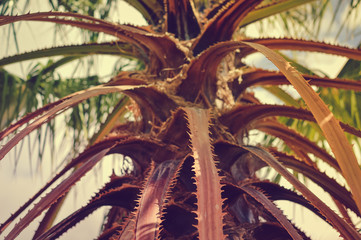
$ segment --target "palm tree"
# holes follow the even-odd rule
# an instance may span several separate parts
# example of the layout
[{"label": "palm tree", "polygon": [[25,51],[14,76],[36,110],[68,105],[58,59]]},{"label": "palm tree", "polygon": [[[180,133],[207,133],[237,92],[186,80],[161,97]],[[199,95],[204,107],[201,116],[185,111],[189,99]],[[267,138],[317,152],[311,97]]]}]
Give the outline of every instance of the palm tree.
[{"label": "palm tree", "polygon": [[[357,81],[338,78],[334,79],[301,73],[279,54],[273,50],[303,50],[343,56],[356,61],[361,61],[361,50],[319,42],[288,38],[280,39],[269,38],[251,39],[234,33],[252,22],[299,5],[306,1],[226,1],[220,2],[159,0],[154,2],[130,1],[149,23],[146,27],[119,25],[87,15],[69,12],[44,12],[14,16],[0,16],[0,25],[11,24],[18,21],[46,21],[103,33],[116,37],[116,41],[57,47],[19,55],[0,60],[1,64],[43,56],[71,54],[76,56],[93,53],[118,54],[138,59],[144,65],[144,69],[120,72],[108,82],[69,94],[27,115],[1,132],[0,139],[8,139],[0,151],[0,160],[24,137],[62,112],[96,96],[118,93],[117,103],[87,147],[54,176],[42,189],[1,225],[1,233],[26,209],[35,201],[39,200],[8,234],[4,239],[13,239],[43,212],[47,211],[33,239],[55,239],[101,206],[112,206],[99,239],[291,239],[309,239],[306,235],[291,223],[274,204],[274,200],[285,200],[299,204],[309,209],[326,221],[346,239],[361,239],[346,209],[360,216],[361,202],[360,167],[344,132],[360,137],[361,131],[337,120],[310,85],[335,89],[359,90],[361,85]],[[113,175],[108,183],[84,206],[54,226],[50,226],[63,198],[70,188],[107,155],[117,153],[127,156],[132,160],[133,171],[121,176]],[[249,89],[253,86],[277,86],[291,84],[299,93],[305,103],[304,108],[291,106],[262,104]],[[334,155],[283,123],[279,117],[293,118],[318,124]],[[317,184],[330,194],[341,212],[342,218],[332,210],[285,168],[295,170]],[[247,145],[246,140],[251,129],[256,129],[283,141],[291,151],[285,152],[262,141],[255,145]],[[273,168],[293,185],[298,193],[256,176],[257,171],[267,166]],[[273,62],[280,72],[268,71],[245,65],[244,58],[255,52],[260,52]],[[343,176],[351,192],[318,169],[316,161],[324,161]],[[47,194],[40,198],[55,182],[65,174],[69,175]],[[131,111],[131,115],[125,118],[124,113]],[[12,82],[17,78],[10,76]]]}]

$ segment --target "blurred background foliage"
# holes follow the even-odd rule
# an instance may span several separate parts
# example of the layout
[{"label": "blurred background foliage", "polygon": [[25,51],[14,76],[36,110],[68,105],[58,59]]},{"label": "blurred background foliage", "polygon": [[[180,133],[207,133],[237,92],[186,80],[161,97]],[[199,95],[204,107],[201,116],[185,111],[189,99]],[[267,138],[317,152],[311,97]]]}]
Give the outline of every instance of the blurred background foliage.
[{"label": "blurred background foliage", "polygon": [[[0,86],[1,92],[0,117],[0,131],[26,114],[72,93],[109,81],[111,77],[128,67],[132,69],[141,69],[143,64],[131,59],[116,57],[106,59],[106,63],[111,65],[110,72],[101,71],[99,63],[99,56],[86,52],[78,55],[70,54],[63,56],[58,56],[17,63],[0,68]],[[106,118],[107,115],[119,100],[121,98],[120,94],[109,94],[84,101],[64,114],[64,118],[60,120],[65,124],[66,128],[54,128],[54,120],[48,123],[46,130],[38,129],[38,139],[44,139],[44,133],[49,134],[49,139],[53,139],[55,131],[73,140],[73,146],[85,145],[94,132]],[[116,10],[117,4],[115,0],[102,1],[98,0],[46,1],[36,1],[32,0],[20,1],[7,0],[1,1],[0,8],[1,15],[13,15],[41,11],[70,11],[109,20]],[[47,41],[50,41],[50,46],[58,47],[64,45],[83,43],[94,43],[108,41],[108,39],[100,33],[60,26],[52,27],[47,32]],[[33,35],[25,36],[39,41],[36,30],[30,23],[20,23],[7,25],[1,29],[2,34],[1,41],[8,47],[0,49],[1,57],[5,57],[23,53],[24,46],[20,45],[19,37],[24,38],[24,28],[29,28]],[[38,47],[32,46],[25,51],[32,51],[49,47],[49,42],[47,45]],[[39,146],[39,156],[45,148]]]}]

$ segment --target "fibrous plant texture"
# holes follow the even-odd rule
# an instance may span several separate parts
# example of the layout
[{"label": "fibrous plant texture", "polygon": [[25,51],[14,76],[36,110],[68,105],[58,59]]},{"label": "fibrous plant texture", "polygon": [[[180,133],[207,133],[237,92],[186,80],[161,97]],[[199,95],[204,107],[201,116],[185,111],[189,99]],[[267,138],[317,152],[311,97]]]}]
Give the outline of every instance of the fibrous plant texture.
[{"label": "fibrous plant texture", "polygon": [[[296,227],[273,202],[279,200],[286,200],[308,208],[338,231],[344,239],[361,239],[360,235],[349,213],[360,217],[361,201],[361,171],[349,140],[361,136],[360,130],[337,120],[311,86],[356,92],[361,90],[361,83],[351,79],[323,77],[304,72],[300,66],[286,60],[276,50],[312,51],[347,57],[352,64],[361,61],[361,50],[302,39],[280,38],[251,39],[235,33],[250,23],[308,2],[304,1],[266,1],[258,0],[218,1],[162,0],[149,1],[135,0],[130,2],[143,16],[150,25],[141,27],[118,24],[73,12],[43,12],[12,16],[0,16],[0,25],[12,24],[19,21],[38,21],[55,23],[107,34],[115,38],[113,42],[95,43],[51,48],[0,59],[2,65],[24,60],[65,54],[77,57],[96,53],[117,55],[137,59],[145,66],[143,70],[122,71],[106,83],[72,93],[30,113],[0,132],[0,138],[3,142],[0,152],[0,160],[25,137],[66,110],[97,96],[121,92],[118,102],[89,143],[87,148],[71,160],[33,197],[1,224],[0,234],[8,231],[4,239],[14,239],[32,222],[45,211],[46,213],[32,239],[56,239],[100,207],[112,206],[98,239],[311,239],[301,230],[302,226]],[[121,176],[113,174],[107,184],[95,194],[88,203],[55,225],[53,221],[69,190],[105,156],[120,153],[132,161],[133,171]],[[275,91],[279,85],[292,85],[303,99],[300,105],[264,105],[250,90],[253,86],[272,87]],[[284,117],[306,121],[324,136],[331,148],[325,149],[283,122]],[[331,195],[339,210],[340,214],[331,209],[294,176],[296,172],[318,185]],[[254,129],[281,140],[286,147],[276,149],[263,140],[252,146],[245,141],[250,131]],[[243,59],[256,52],[261,53],[280,70],[270,71],[247,66]],[[293,185],[293,190],[287,189],[274,182],[258,177],[257,172],[266,167],[274,170]],[[325,162],[345,179],[347,186],[341,185],[318,168],[319,161]],[[132,112],[132,117],[124,118],[124,112]],[[18,219],[25,210],[27,214]],[[15,221],[12,229],[6,230]]]}]

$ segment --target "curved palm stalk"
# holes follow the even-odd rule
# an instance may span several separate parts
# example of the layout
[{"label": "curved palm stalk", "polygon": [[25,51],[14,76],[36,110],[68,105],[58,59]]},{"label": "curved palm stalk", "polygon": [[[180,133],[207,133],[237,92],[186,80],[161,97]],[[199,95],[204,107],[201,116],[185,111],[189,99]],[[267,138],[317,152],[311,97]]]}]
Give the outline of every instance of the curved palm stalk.
[{"label": "curved palm stalk", "polygon": [[296,203],[308,209],[321,218],[321,219],[326,220],[324,216],[308,201],[301,195],[298,194],[291,190],[285,188],[277,184],[271,182],[265,181],[261,181],[257,182],[253,182],[249,184],[259,189],[272,201],[282,200],[286,200],[291,202]]},{"label": "curved palm stalk", "polygon": [[130,212],[135,207],[134,203],[140,190],[140,187],[126,182],[129,181],[129,177],[124,177],[116,180],[112,179],[110,183],[105,186],[90,200],[88,204],[72,214],[63,220],[47,231],[40,235],[39,229],[35,234],[33,238],[38,240],[43,239],[57,238],[58,237],[72,227],[77,223],[89,215],[94,211],[99,208],[103,206],[119,206],[126,209]]},{"label": "curved palm stalk", "polygon": [[[315,143],[311,141],[307,138],[299,134],[295,131],[283,125],[276,121],[267,120],[269,121],[258,122],[255,128],[262,131],[281,139],[287,143],[293,150],[293,148],[301,152],[306,153],[311,153],[313,154],[327,163],[335,169],[340,172],[341,170],[335,158],[330,155],[325,149],[318,147]],[[303,160],[303,155],[298,156]],[[306,163],[308,159],[304,159]]]},{"label": "curved palm stalk", "polygon": [[262,149],[255,147],[248,146],[244,147],[246,149],[267,163],[284,177],[299,191],[313,204],[342,235],[345,239],[360,239],[359,233],[349,225],[335,213],[315,195],[297,179],[285,168],[270,154],[266,151]]},{"label": "curved palm stalk", "polygon": [[[301,135],[295,131],[276,121],[271,119],[261,119],[257,121],[257,118],[263,115],[267,117],[268,113],[263,111],[258,114],[253,115],[254,112],[257,112],[257,104],[253,110],[247,111],[242,113],[241,109],[247,109],[247,107],[239,107],[234,110],[229,111],[229,113],[224,115],[220,118],[221,122],[227,126],[233,134],[237,134],[241,130],[248,127],[248,128],[257,129],[262,131],[266,133],[277,137],[281,139],[292,148],[294,147],[296,150],[300,150],[302,152],[306,151],[312,153],[324,161],[337,170],[340,171],[340,168],[336,160],[325,150],[321,148],[307,138]],[[272,114],[282,115],[282,111],[278,112],[273,112]],[[299,157],[304,158],[302,155]],[[300,115],[303,112],[299,112]],[[308,159],[305,159],[307,163]]]},{"label": "curved palm stalk", "polygon": [[142,59],[143,56],[137,52],[137,50],[129,44],[117,41],[119,42],[94,43],[85,44],[79,45],[72,45],[56,47],[33,51],[15,55],[7,57],[0,59],[0,67],[10,64],[22,61],[31,60],[39,58],[49,57],[62,55],[71,56],[76,56],[80,57],[84,56],[88,56],[91,54],[101,54],[114,55],[133,58],[136,57],[137,59],[145,61],[145,59]]},{"label": "curved palm stalk", "polygon": [[15,136],[6,144],[4,146],[0,151],[0,160],[22,139],[32,131],[51,119],[61,111],[82,101],[91,97],[97,96],[102,94],[106,94],[116,92],[120,92],[125,90],[134,88],[134,86],[99,86],[86,90],[88,91],[81,91],[70,96],[65,98],[64,100],[60,101],[58,105],[54,106],[41,116],[35,120],[28,126]]},{"label": "curved palm stalk", "polygon": [[[33,112],[28,114],[18,121],[12,125],[0,132],[0,140],[1,140],[8,136],[15,131],[25,124],[28,123],[37,117],[45,113],[54,107],[67,100],[75,94],[75,95],[80,93],[83,91],[80,91],[80,92],[69,95],[63,98],[52,103],[48,104],[41,108],[40,108]],[[118,77],[115,77],[114,80],[106,84],[104,84],[104,86],[108,86],[127,85],[138,86],[143,84],[146,82],[137,79],[133,79],[129,82],[129,78]]]},{"label": "curved palm stalk", "polygon": [[257,201],[261,203],[284,227],[288,232],[293,239],[303,239],[298,233],[296,229],[295,230],[293,226],[283,214],[280,209],[279,209],[261,192],[251,187],[247,186],[241,186],[240,188],[255,199]]},{"label": "curved palm stalk", "polygon": [[108,23],[106,21],[90,16],[85,15],[76,13],[68,12],[38,12],[40,13],[32,14],[28,13],[28,14],[13,16],[0,16],[0,24],[3,25],[15,22],[17,21],[30,20],[45,18],[49,17],[49,15],[56,16],[78,17],[78,18],[87,20],[92,21],[98,24],[104,23]]},{"label": "curved palm stalk", "polygon": [[[249,87],[253,86],[276,85],[281,85],[290,84],[289,82],[282,73],[263,70],[261,69],[255,69],[250,71],[243,74],[242,77],[242,81],[239,85],[238,90],[240,94]],[[309,84],[312,85],[322,87],[329,87],[350,90],[357,91],[361,91],[361,83],[357,81],[345,79],[341,79],[337,78],[335,79],[323,77],[320,77],[313,75],[302,74],[303,77],[308,80]]]},{"label": "curved palm stalk", "polygon": [[339,201],[345,206],[353,211],[360,216],[360,213],[350,192],[343,187],[339,184],[333,179],[329,177],[324,173],[321,172],[313,167],[301,162],[293,157],[288,155],[284,153],[279,152],[273,149],[268,149],[268,151],[274,155],[283,165],[289,168],[293,169],[307,177],[320,186],[334,198]]},{"label": "curved palm stalk", "polygon": [[101,160],[104,155],[111,149],[108,148],[101,151],[90,158],[79,168],[75,171],[65,180],[55,188],[46,196],[39,201],[25,216],[25,217],[20,220],[5,238],[8,240],[13,239],[26,227],[38,216],[54,202],[65,193],[69,190],[71,186],[83,176],[87,172],[94,167],[97,162]]},{"label": "curved palm stalk", "polygon": [[[351,146],[343,132],[338,122],[322,100],[320,98],[313,90],[310,85],[306,82],[304,78],[276,53],[263,46],[253,43],[246,43],[246,44],[256,49],[267,56],[280,70],[287,78],[296,89],[309,107],[329,143],[344,176],[350,188],[359,210],[361,209],[361,185],[359,184],[361,181],[361,170],[358,164],[358,162]],[[361,58],[361,53],[356,56]]]},{"label": "curved palm stalk", "polygon": [[[269,117],[282,116],[286,117],[293,118],[315,122],[316,121],[311,112],[306,109],[300,108],[295,108],[291,106],[279,105],[258,104],[256,105],[240,105],[231,110],[221,116],[221,121],[230,128],[232,132],[236,133],[238,130],[243,128],[250,124],[254,121],[265,118]],[[340,122],[340,125],[343,130],[358,137],[361,137],[361,131],[357,129],[342,122]],[[233,122],[237,118],[237,123],[231,123],[231,118]]]},{"label": "curved palm stalk", "polygon": [[[324,53],[347,57],[348,58],[361,61],[361,57],[360,50],[341,46],[333,45],[321,42],[311,41],[297,39],[279,38],[281,39],[273,38],[264,38],[260,39],[247,39],[246,41],[251,43],[264,45],[265,46],[270,49],[285,50],[289,50],[310,51]],[[243,55],[248,55],[256,51],[260,51],[260,49],[253,48],[255,49],[248,49],[241,54],[245,54]],[[252,46],[252,44],[247,45]],[[287,78],[286,74],[282,73],[286,76]]]}]

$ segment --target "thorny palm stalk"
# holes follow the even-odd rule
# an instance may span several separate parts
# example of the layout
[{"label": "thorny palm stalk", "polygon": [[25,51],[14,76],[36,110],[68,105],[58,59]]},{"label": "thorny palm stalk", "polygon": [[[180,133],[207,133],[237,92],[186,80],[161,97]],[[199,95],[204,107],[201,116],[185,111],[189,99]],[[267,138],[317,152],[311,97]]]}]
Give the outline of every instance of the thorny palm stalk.
[{"label": "thorny palm stalk", "polygon": [[[101,206],[112,205],[105,225],[99,239],[281,239],[309,239],[306,235],[291,223],[274,204],[274,200],[287,200],[301,205],[309,209],[332,225],[346,239],[360,239],[360,235],[354,227],[346,209],[360,216],[361,198],[361,176],[357,161],[345,137],[343,130],[360,138],[360,131],[336,120],[309,84],[320,86],[359,91],[361,87],[359,82],[344,79],[331,79],[308,75],[302,75],[272,49],[306,50],[338,55],[361,61],[361,51],[344,47],[317,42],[293,39],[239,39],[231,37],[237,29],[257,19],[257,15],[265,16],[299,5],[299,1],[274,1],[266,5],[260,1],[225,1],[199,13],[195,10],[203,4],[184,0],[157,1],[130,1],[144,16],[151,26],[141,27],[115,24],[79,14],[54,12],[0,17],[0,25],[27,20],[54,22],[112,35],[118,38],[115,49],[113,43],[104,43],[104,51],[122,51],[122,55],[132,56],[144,62],[147,68],[143,71],[122,72],[105,84],[69,95],[30,114],[0,133],[2,140],[26,123],[30,123],[11,138],[0,151],[0,159],[25,136],[66,109],[94,96],[116,92],[121,92],[133,101],[122,99],[84,152],[74,159],[31,199],[26,203],[1,226],[1,233],[35,200],[59,178],[72,169],[72,174],[37,202],[29,211],[11,230],[5,239],[13,239],[39,215],[49,208],[33,239],[52,239],[59,236]],[[131,157],[135,170],[127,176],[112,175],[109,182],[83,207],[52,227],[48,227],[62,198],[77,181],[107,155],[117,153]],[[292,84],[300,94],[310,110],[286,106],[261,104],[248,89],[256,85],[276,85]],[[318,123],[330,145],[335,157],[302,135],[279,122],[276,116],[284,116]],[[244,145],[243,140],[251,129],[257,129],[284,141],[294,151],[291,155],[270,147]],[[329,208],[291,174],[286,167],[301,173],[320,186],[332,196],[344,218],[342,218]],[[281,73],[252,68],[244,65],[241,60],[255,51],[261,52],[277,66]],[[269,181],[257,178],[256,171],[269,165],[286,178],[301,195]],[[319,161],[324,161],[344,176],[353,194],[324,173],[320,172],[309,154],[313,154]],[[123,113],[127,106],[133,110],[135,120],[116,124],[115,120]],[[97,44],[91,45],[71,46],[72,50],[102,53]],[[32,52],[27,54],[19,58],[31,57]],[[70,47],[64,46],[60,50],[67,51]],[[54,56],[59,48],[52,48]],[[11,57],[1,61],[13,61]]]}]

